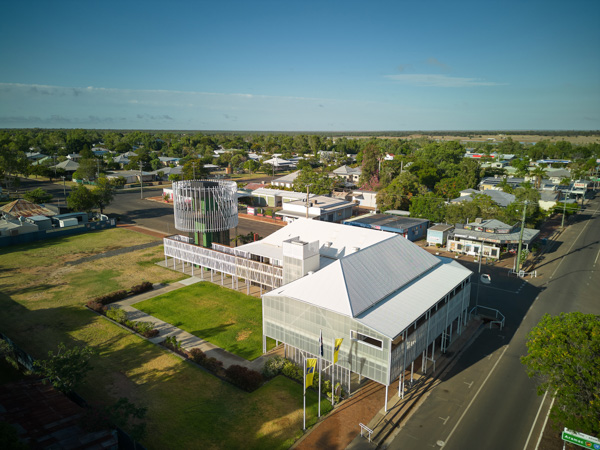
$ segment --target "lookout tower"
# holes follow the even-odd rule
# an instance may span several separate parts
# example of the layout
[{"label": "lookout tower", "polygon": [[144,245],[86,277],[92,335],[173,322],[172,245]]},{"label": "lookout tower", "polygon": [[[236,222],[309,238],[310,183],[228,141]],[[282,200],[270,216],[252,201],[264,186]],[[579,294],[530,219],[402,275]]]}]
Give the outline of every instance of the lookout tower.
[{"label": "lookout tower", "polygon": [[234,181],[214,180],[188,180],[173,182],[173,196],[175,229],[194,234],[194,244],[210,248],[213,242],[229,246],[230,240],[229,230],[238,226],[237,194],[237,185]]}]

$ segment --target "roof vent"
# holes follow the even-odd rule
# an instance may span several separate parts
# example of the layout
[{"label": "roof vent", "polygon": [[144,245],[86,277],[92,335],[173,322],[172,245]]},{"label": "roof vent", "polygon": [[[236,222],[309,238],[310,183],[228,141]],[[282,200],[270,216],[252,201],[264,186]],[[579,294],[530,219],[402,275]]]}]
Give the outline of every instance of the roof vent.
[{"label": "roof vent", "polygon": [[360,249],[360,247],[352,247],[352,253],[358,252]]},{"label": "roof vent", "polygon": [[331,247],[332,243],[333,242],[325,242],[324,245],[324,247],[329,248]]}]

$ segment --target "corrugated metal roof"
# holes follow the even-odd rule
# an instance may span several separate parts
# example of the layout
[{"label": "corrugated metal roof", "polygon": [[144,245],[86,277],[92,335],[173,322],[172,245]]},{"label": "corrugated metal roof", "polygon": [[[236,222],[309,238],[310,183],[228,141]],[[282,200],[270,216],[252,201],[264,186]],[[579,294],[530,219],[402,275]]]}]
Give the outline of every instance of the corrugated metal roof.
[{"label": "corrugated metal roof", "polygon": [[469,276],[472,272],[453,260],[446,258],[437,258],[442,264],[430,269],[427,273],[411,282],[398,291],[390,295],[376,305],[357,317],[356,320],[368,327],[392,339],[396,338],[401,332],[412,324],[456,286]]},{"label": "corrugated metal roof", "polygon": [[0,211],[8,214],[16,218],[20,216],[26,217],[37,216],[39,215],[44,216],[54,216],[55,213],[46,208],[28,201],[24,199],[19,199],[0,207]]},{"label": "corrugated metal roof", "polygon": [[[265,295],[283,295],[345,315],[356,317],[436,266],[441,265],[441,260],[400,236],[392,235],[392,237],[344,257],[313,274],[301,278]],[[364,229],[356,228],[373,235],[385,233]],[[339,229],[340,225],[329,224]]]},{"label": "corrugated metal roof", "polygon": [[352,315],[356,316],[374,305],[409,282],[440,263],[439,259],[399,235],[394,238],[374,245],[364,249],[341,260],[341,267],[345,278]]}]

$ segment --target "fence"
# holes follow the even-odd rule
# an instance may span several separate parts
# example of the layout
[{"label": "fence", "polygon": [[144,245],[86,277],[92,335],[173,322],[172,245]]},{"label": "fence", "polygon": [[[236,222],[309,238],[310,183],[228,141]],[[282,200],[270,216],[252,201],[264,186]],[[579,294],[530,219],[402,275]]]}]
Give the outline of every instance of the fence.
[{"label": "fence", "polygon": [[13,236],[0,236],[0,247],[4,247],[14,245],[23,244],[36,241],[84,233],[90,231],[112,228],[116,227],[116,222],[114,218],[107,221],[90,222],[72,227],[60,228],[55,228],[51,230],[40,230],[35,232]]}]

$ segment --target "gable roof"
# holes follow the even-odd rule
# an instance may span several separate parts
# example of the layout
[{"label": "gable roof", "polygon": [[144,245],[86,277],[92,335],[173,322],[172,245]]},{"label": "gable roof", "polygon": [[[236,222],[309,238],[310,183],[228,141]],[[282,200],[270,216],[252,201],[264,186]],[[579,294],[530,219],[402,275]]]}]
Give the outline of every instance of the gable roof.
[{"label": "gable roof", "polygon": [[[314,273],[294,281],[265,295],[283,295],[333,311],[347,316],[356,317],[431,269],[440,264],[440,260],[401,236],[393,236],[342,258]],[[363,230],[378,234],[383,232]]]},{"label": "gable roof", "polygon": [[44,207],[28,201],[24,199],[19,199],[0,207],[0,211],[10,215],[16,218],[20,216],[26,217],[37,216],[54,216],[55,213]]}]

